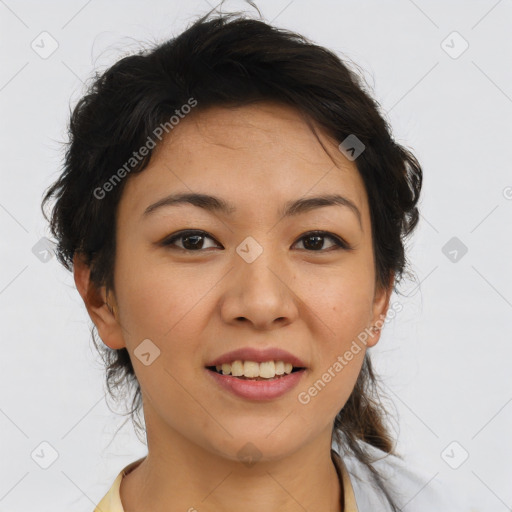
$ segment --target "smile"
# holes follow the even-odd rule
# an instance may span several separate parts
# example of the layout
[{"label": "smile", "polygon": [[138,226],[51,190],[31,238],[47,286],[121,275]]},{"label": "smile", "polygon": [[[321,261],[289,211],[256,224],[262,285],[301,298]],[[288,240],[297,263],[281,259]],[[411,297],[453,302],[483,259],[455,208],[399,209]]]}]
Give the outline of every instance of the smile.
[{"label": "smile", "polygon": [[274,361],[272,360],[259,363],[254,361],[247,361],[237,360],[230,363],[223,363],[225,364],[206,367],[210,370],[223,375],[230,375],[244,379],[253,379],[266,380],[287,375],[302,369],[301,367],[293,367],[292,363],[281,361]]},{"label": "smile", "polygon": [[272,361],[257,363],[253,361],[235,361],[231,364],[224,364],[220,366],[210,366],[205,368],[209,376],[222,390],[230,392],[238,397],[251,400],[262,401],[277,399],[296,387],[306,371],[306,368],[292,367],[291,363],[276,362]]}]

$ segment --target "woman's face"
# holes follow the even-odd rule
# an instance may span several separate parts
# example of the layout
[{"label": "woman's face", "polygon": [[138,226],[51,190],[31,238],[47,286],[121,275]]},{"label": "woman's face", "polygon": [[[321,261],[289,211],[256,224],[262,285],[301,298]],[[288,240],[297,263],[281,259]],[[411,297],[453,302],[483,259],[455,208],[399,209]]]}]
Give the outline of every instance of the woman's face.
[{"label": "woman's face", "polygon": [[[329,442],[334,418],[347,401],[359,373],[366,347],[358,337],[386,312],[389,296],[376,290],[369,209],[364,185],[355,165],[339,151],[335,142],[319,134],[337,164],[331,160],[295,109],[267,102],[234,109],[214,108],[185,117],[155,151],[149,166],[141,173],[129,177],[118,208],[115,271],[115,300],[117,328],[97,326],[103,341],[112,348],[127,347],[143,394],[146,425],[149,431],[184,439],[203,449],[235,461],[250,449],[269,460],[285,456],[321,437]],[[305,370],[264,382],[219,375],[207,367],[228,352],[249,348],[255,352],[230,359],[252,361],[260,354],[265,361],[287,361],[288,355],[263,354],[264,349],[282,349],[303,362]],[[227,211],[214,207],[216,200],[203,200],[200,206],[184,202],[148,208],[168,196],[178,194],[205,194],[230,205]],[[293,209],[283,216],[290,203],[333,194],[345,197],[354,207],[338,204]],[[171,236],[185,230],[200,230],[203,234],[187,233],[171,242]],[[272,362],[258,367],[261,372],[272,371]],[[351,247],[350,251],[336,244],[337,238]],[[368,337],[368,346],[375,344],[379,336]]]}]

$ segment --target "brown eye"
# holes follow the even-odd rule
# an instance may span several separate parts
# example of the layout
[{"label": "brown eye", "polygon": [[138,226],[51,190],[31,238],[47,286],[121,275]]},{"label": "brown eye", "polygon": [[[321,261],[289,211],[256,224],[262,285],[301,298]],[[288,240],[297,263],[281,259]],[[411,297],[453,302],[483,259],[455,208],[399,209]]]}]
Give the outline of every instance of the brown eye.
[{"label": "brown eye", "polygon": [[[186,230],[175,234],[165,240],[162,245],[166,247],[179,249],[184,251],[197,252],[201,252],[206,249],[211,249],[213,246],[205,247],[205,240],[208,239],[216,242],[218,249],[223,247],[215,241],[215,239],[203,231],[197,230]],[[331,233],[323,231],[312,231],[302,236],[298,242],[302,241],[304,249],[310,252],[325,252],[338,249],[352,250],[351,246],[343,240]],[[331,240],[331,245],[325,249],[325,239]],[[177,244],[178,240],[181,245]]]},{"label": "brown eye", "polygon": [[[205,249],[204,244],[205,239],[215,240],[206,233],[202,231],[194,231],[190,230],[188,231],[183,231],[173,235],[162,243],[162,245],[167,246],[175,246],[176,248],[188,251],[197,252]],[[182,241],[180,246],[175,243],[178,239]]]},{"label": "brown eye", "polygon": [[[323,231],[314,231],[306,234],[301,237],[298,241],[303,241],[303,245],[305,249],[311,252],[325,252],[334,248],[341,248],[346,250],[350,250],[352,248],[347,243],[338,237],[330,233]],[[325,239],[329,239],[334,242],[329,249],[325,249]]]}]

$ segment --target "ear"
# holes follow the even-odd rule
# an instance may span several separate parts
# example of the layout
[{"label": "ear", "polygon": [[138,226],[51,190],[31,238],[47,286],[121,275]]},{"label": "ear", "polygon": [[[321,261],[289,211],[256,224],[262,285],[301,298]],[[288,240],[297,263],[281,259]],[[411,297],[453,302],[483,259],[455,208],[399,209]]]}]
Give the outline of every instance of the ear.
[{"label": "ear", "polygon": [[387,287],[377,286],[375,291],[373,304],[372,319],[372,325],[380,329],[376,330],[370,327],[370,334],[366,343],[369,348],[376,345],[380,338],[381,333],[388,310],[394,282],[394,274],[391,273]]},{"label": "ear", "polygon": [[73,260],[73,270],[76,287],[84,302],[89,315],[96,327],[99,335],[103,342],[109,347],[113,349],[119,349],[126,346],[122,335],[122,330],[119,321],[116,317],[117,306],[113,294],[108,297],[109,303],[112,307],[113,311],[110,310],[107,305],[106,287],[97,288],[90,280],[90,268],[86,263],[83,257],[80,253],[75,253]]}]

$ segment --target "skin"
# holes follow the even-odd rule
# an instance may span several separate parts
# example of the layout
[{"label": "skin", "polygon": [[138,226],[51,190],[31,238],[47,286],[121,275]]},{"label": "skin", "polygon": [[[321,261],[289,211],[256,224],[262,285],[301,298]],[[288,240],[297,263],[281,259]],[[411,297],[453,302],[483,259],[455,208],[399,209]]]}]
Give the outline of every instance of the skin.
[{"label": "skin", "polygon": [[[330,455],[333,420],[351,394],[363,361],[366,346],[306,405],[299,402],[296,395],[313,385],[362,332],[386,316],[392,287],[376,289],[368,197],[356,166],[338,150],[336,141],[317,131],[330,157],[297,111],[289,106],[264,102],[234,109],[216,108],[194,112],[181,121],[154,152],[149,166],[140,174],[129,176],[119,205],[116,231],[115,293],[107,296],[105,288],[95,289],[89,282],[89,268],[76,255],[74,272],[76,285],[103,342],[112,349],[127,347],[142,391],[149,453],[144,462],[122,480],[120,493],[125,511],[234,511],[243,506],[245,511],[340,511],[341,488]],[[239,398],[215,385],[204,367],[208,362],[224,353],[244,346],[284,348],[302,359],[308,367],[298,387],[276,400],[257,402]],[[141,219],[146,207],[173,192],[199,192],[216,195],[236,205],[236,214],[212,213],[192,205],[166,206]],[[336,205],[314,209],[295,217],[280,218],[277,211],[286,201],[335,192],[353,200],[361,214],[361,225],[351,209]],[[174,248],[160,244],[172,234],[185,229],[196,229],[208,232],[198,250],[179,251],[188,240],[178,238]],[[254,238],[264,250],[254,262],[248,264],[235,250],[248,235]],[[133,353],[144,339],[149,339],[161,350],[160,356],[146,367]],[[338,247],[326,234],[318,247],[303,234],[320,229],[337,235],[353,246],[352,252]],[[242,464],[237,452],[250,441],[262,455],[252,467]],[[368,339],[367,348],[377,344],[379,333]],[[115,308],[111,314],[106,299]]]}]

